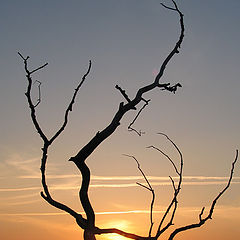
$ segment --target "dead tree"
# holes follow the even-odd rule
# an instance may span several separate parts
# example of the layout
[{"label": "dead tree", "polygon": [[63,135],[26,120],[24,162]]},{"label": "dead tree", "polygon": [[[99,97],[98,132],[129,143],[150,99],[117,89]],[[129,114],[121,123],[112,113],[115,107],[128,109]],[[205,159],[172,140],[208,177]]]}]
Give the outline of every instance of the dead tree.
[{"label": "dead tree", "polygon": [[[36,110],[41,101],[41,82],[37,81],[38,85],[38,91],[39,95],[36,103],[34,103],[31,95],[34,82],[33,75],[47,66],[47,63],[30,71],[28,64],[29,62],[29,56],[25,57],[20,53],[18,53],[23,61],[28,83],[25,95],[27,99],[33,124],[43,142],[41,162],[41,177],[43,190],[41,193],[42,198],[54,207],[66,212],[75,218],[76,222],[84,232],[84,240],[94,240],[96,235],[102,234],[115,233],[124,236],[128,238],[137,240],[158,239],[162,233],[169,229],[173,224],[174,219],[178,204],[177,198],[180,193],[183,175],[183,157],[181,152],[177,146],[168,136],[164,134],[177,151],[180,157],[180,167],[178,168],[172,159],[158,148],[154,146],[149,147],[158,151],[168,159],[174,168],[179,178],[178,184],[170,177],[173,189],[173,197],[164,215],[159,223],[157,231],[155,235],[152,234],[153,223],[152,218],[155,195],[152,187],[141,168],[137,159],[133,156],[129,156],[136,160],[138,167],[146,182],[147,186],[140,184],[139,185],[152,192],[152,198],[150,214],[150,227],[148,236],[141,236],[123,231],[115,228],[105,229],[100,228],[95,225],[95,214],[88,195],[90,179],[90,171],[86,163],[86,161],[96,148],[116,130],[125,114],[131,110],[137,111],[137,108],[141,102],[144,102],[143,107],[139,109],[135,117],[129,126],[129,130],[134,131],[141,136],[141,132],[136,131],[132,126],[142,111],[148,104],[150,100],[144,99],[144,94],[154,89],[159,89],[175,93],[181,85],[180,83],[173,84],[160,82],[167,66],[172,58],[179,53],[184,37],[184,16],[174,0],[172,0],[173,6],[171,7],[162,4],[163,7],[178,14],[180,23],[180,35],[175,45],[171,51],[167,56],[160,67],[158,73],[152,82],[138,89],[134,98],[130,99],[126,92],[120,86],[116,85],[116,89],[119,90],[125,101],[120,103],[118,108],[110,123],[102,131],[98,131],[94,137],[74,156],[68,160],[74,162],[81,173],[82,177],[82,181],[79,195],[82,206],[86,214],[86,218],[66,205],[54,199],[48,187],[45,172],[49,149],[65,128],[68,123],[69,114],[73,109],[74,102],[79,91],[84,82],[90,73],[92,65],[90,60],[88,68],[75,90],[71,100],[65,112],[63,123],[57,131],[50,137],[46,136],[37,119]],[[238,157],[238,151],[236,151],[236,156],[233,163],[228,183],[224,189],[219,193],[213,201],[207,216],[203,217],[204,211],[204,207],[199,214],[199,222],[178,228],[172,231],[168,239],[171,240],[179,233],[184,231],[202,226],[207,221],[212,218],[213,212],[217,201],[228,188],[232,179],[234,167]],[[170,220],[167,221],[167,216],[170,216]]]}]

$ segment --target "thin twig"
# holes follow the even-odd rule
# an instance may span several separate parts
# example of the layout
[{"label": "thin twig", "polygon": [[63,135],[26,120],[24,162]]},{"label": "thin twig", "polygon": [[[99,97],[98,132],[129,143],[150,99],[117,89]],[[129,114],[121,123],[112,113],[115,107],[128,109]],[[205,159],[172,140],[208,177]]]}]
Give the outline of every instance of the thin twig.
[{"label": "thin twig", "polygon": [[173,161],[169,156],[169,155],[164,152],[160,149],[152,145],[147,147],[148,148],[152,148],[158,151],[163,155],[170,161],[174,168],[177,174],[180,175],[180,174],[177,168],[175,163]]},{"label": "thin twig", "polygon": [[39,82],[41,81],[35,80],[34,84],[37,83],[38,83],[38,98],[36,104],[35,103],[34,108],[36,108],[41,102],[41,84],[43,83]]},{"label": "thin twig", "polygon": [[31,71],[30,74],[33,74],[35,72],[40,71],[38,70],[42,69],[48,65],[48,63],[45,63],[45,64]]},{"label": "thin twig", "polygon": [[144,132],[140,131],[142,130],[138,131],[134,128],[132,126],[136,121],[141,113],[148,104],[149,104],[150,100],[141,99],[146,103],[142,106],[142,107],[138,112],[135,117],[129,125],[128,128],[129,131],[133,131],[139,135],[140,136],[146,132]]},{"label": "thin twig", "polygon": [[148,190],[152,193],[152,200],[150,206],[150,223],[149,234],[149,238],[151,238],[151,234],[154,223],[153,220],[153,210],[155,198],[155,194],[154,190],[151,185],[142,169],[141,168],[139,161],[134,156],[125,154],[123,155],[131,158],[132,158],[136,161],[138,169],[144,178],[148,186],[146,186],[140,183],[136,183],[140,186],[147,189]]},{"label": "thin twig", "polygon": [[[165,134],[163,133],[157,133],[166,137],[168,141],[172,144],[177,151],[180,157],[180,169],[178,170],[175,163],[173,161],[168,155],[158,148],[154,146],[151,146],[147,148],[152,148],[158,151],[166,157],[170,162],[173,166],[175,170],[179,177],[179,179],[177,187],[176,188],[175,183],[172,177],[170,176],[169,176],[172,183],[173,188],[174,192],[173,197],[161,220],[158,227],[156,235],[156,239],[172,225],[173,225],[173,222],[178,205],[178,201],[177,198],[180,192],[181,188],[182,181],[183,163],[183,157],[181,152],[177,145]],[[163,228],[162,226],[172,207],[173,207],[173,210],[169,221]]]},{"label": "thin twig", "polygon": [[50,142],[52,142],[62,133],[66,126],[68,122],[68,116],[70,111],[72,111],[73,105],[75,101],[77,95],[79,91],[79,90],[83,84],[90,72],[92,64],[91,60],[90,59],[87,71],[83,76],[76,89],[75,90],[71,100],[65,112],[63,124],[62,125],[56,133],[52,137],[50,140]]}]

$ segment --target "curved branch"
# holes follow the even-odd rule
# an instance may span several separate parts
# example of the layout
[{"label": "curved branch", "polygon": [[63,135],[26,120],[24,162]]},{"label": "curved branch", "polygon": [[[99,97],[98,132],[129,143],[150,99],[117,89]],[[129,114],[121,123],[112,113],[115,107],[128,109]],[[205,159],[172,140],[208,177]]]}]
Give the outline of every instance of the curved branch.
[{"label": "curved branch", "polygon": [[[180,35],[178,40],[172,50],[163,62],[160,68],[159,72],[153,82],[143,87],[138,90],[134,99],[133,100],[127,99],[128,102],[125,105],[122,101],[119,105],[119,108],[113,118],[111,122],[106,128],[101,131],[97,132],[97,133],[74,157],[74,162],[81,161],[85,161],[88,157],[99,145],[101,143],[113,133],[117,128],[120,124],[121,120],[126,113],[131,110],[135,110],[137,105],[142,101],[144,94],[156,88],[173,92],[173,88],[170,87],[170,83],[160,83],[160,79],[161,79],[164,73],[166,67],[175,54],[179,53],[179,50],[183,41],[185,28],[184,27],[183,15],[181,11],[176,7],[175,11],[178,13],[180,20]],[[173,1],[174,5],[177,4]],[[176,90],[174,87],[174,93]],[[177,84],[173,86],[179,85]]]},{"label": "curved branch", "polygon": [[70,214],[71,215],[76,219],[76,221],[81,228],[86,229],[87,227],[87,223],[86,219],[83,218],[81,214],[79,214],[73,210],[69,207],[53,199],[50,193],[47,185],[45,171],[46,173],[46,165],[48,154],[47,156],[49,144],[48,146],[47,142],[43,147],[42,150],[41,168],[40,167],[41,173],[42,184],[44,192],[41,192],[41,196],[51,205]]},{"label": "curved branch", "polygon": [[50,146],[53,142],[62,132],[67,124],[69,111],[72,111],[72,107],[74,103],[77,94],[85,79],[89,73],[91,68],[91,62],[90,60],[88,70],[75,90],[74,94],[70,103],[65,113],[65,118],[64,122],[62,126],[49,141],[47,137],[44,133],[37,120],[36,113],[35,109],[41,101],[41,95],[40,86],[41,82],[37,81],[39,84],[38,88],[39,92],[38,101],[34,106],[32,99],[31,94],[33,83],[31,75],[47,66],[47,63],[31,71],[28,68],[28,64],[29,56],[25,57],[18,51],[18,55],[23,59],[25,72],[26,72],[26,76],[28,81],[27,90],[25,94],[28,102],[31,114],[31,118],[34,126],[39,134],[44,143],[42,148],[41,169],[40,167],[41,173],[41,177],[43,189],[43,192],[41,192],[41,196],[50,204],[55,207],[68,213],[73,216],[76,220],[79,226],[80,226],[84,229],[87,227],[85,219],[79,214],[67,206],[61,203],[56,201],[52,198],[47,185],[45,171],[46,173],[46,166],[48,154],[48,150]]},{"label": "curved branch", "polygon": [[[171,88],[170,83],[159,83],[162,76],[167,65],[172,58],[175,54],[179,53],[179,49],[183,40],[184,36],[184,29],[183,14],[176,7],[176,11],[179,15],[180,19],[180,35],[178,40],[176,44],[173,49],[161,65],[160,70],[158,74],[152,83],[147,85],[143,87],[138,90],[134,99],[130,100],[126,94],[124,90],[119,87],[117,88],[128,102],[125,104],[121,102],[117,111],[109,125],[102,130],[103,131],[98,131],[94,137],[73,157],[72,156],[69,160],[74,162],[81,172],[81,166],[85,161],[99,145],[113,133],[114,133],[117,128],[120,124],[121,120],[126,113],[131,110],[135,110],[137,105],[143,100],[143,95],[148,92],[156,88],[163,89],[174,93],[179,85],[177,84],[172,87]],[[88,220],[93,219],[92,207],[91,207],[88,196],[88,188],[85,188],[86,190],[85,194],[86,198],[86,203],[83,203],[89,206],[83,210],[90,211],[85,213],[89,216]],[[175,199],[175,205],[177,203]],[[84,178],[83,172],[82,177]]]},{"label": "curved branch", "polygon": [[83,76],[82,79],[75,90],[75,91],[71,100],[70,104],[69,104],[67,109],[66,109],[64,117],[64,121],[61,127],[60,128],[50,140],[50,144],[51,143],[62,133],[66,126],[68,122],[68,116],[70,111],[72,111],[73,105],[74,103],[79,90],[84,82],[86,78],[89,74],[91,69],[92,63],[90,59],[87,71]]},{"label": "curved branch", "polygon": [[132,126],[136,121],[141,113],[144,109],[149,103],[151,100],[148,100],[142,99],[145,103],[138,112],[130,124],[129,123],[128,129],[129,131],[133,131],[140,136],[145,133],[141,131],[142,130],[138,131],[134,128]]},{"label": "curved branch", "polygon": [[39,124],[36,116],[35,107],[36,107],[33,103],[31,96],[32,87],[33,83],[31,74],[42,69],[49,64],[47,63],[31,71],[28,68],[28,64],[29,56],[26,57],[26,58],[19,52],[18,51],[18,55],[23,59],[25,72],[26,72],[26,76],[28,81],[27,90],[25,94],[26,97],[29,105],[31,116],[32,121],[35,128],[44,142],[44,143],[48,143],[48,139],[44,133],[43,132]]},{"label": "curved branch", "polygon": [[175,11],[179,14],[180,20],[181,31],[179,39],[176,44],[172,51],[170,53],[166,58],[163,63],[158,74],[155,79],[155,82],[158,83],[159,83],[160,78],[162,77],[164,72],[167,65],[174,55],[179,53],[179,49],[181,48],[181,45],[183,41],[185,28],[184,25],[184,21],[183,17],[184,17],[183,13],[180,11],[175,1],[173,0],[172,0],[173,4],[174,4],[175,8],[171,8],[161,3],[162,6],[168,9]]},{"label": "curved branch", "polygon": [[115,228],[104,229],[96,228],[94,232],[96,234],[100,235],[102,234],[115,233],[119,235],[124,236],[124,237],[136,240],[157,240],[153,237],[144,237],[130,233],[126,232],[123,231]]},{"label": "curved branch", "polygon": [[19,53],[20,57],[23,59],[26,73],[27,73],[28,85],[26,94],[31,114],[32,121],[44,143],[41,168],[42,176],[42,182],[44,193],[40,193],[44,199],[52,205],[67,212],[75,217],[79,226],[85,229],[84,234],[85,240],[95,239],[94,234],[99,234],[113,232],[135,239],[149,239],[149,237],[146,238],[131,234],[127,234],[124,232],[116,229],[106,230],[98,230],[98,233],[93,231],[95,219],[94,212],[88,198],[88,190],[90,178],[90,172],[85,162],[89,155],[107,138],[115,131],[120,124],[121,120],[126,113],[131,110],[135,110],[137,105],[143,100],[143,95],[148,92],[156,88],[160,88],[162,90],[166,90],[170,92],[175,92],[180,84],[176,84],[170,87],[170,83],[160,83],[160,80],[164,73],[165,68],[174,55],[178,53],[184,37],[184,31],[183,14],[178,9],[176,3],[172,0],[176,8],[176,12],[179,14],[180,20],[180,36],[173,49],[163,62],[157,75],[153,82],[141,88],[137,91],[134,99],[130,100],[124,92],[120,91],[128,102],[126,104],[120,103],[117,111],[109,125],[101,131],[97,132],[95,136],[73,157],[70,160],[74,162],[81,172],[82,176],[82,185],[80,191],[80,199],[87,216],[87,220],[83,219],[80,215],[68,207],[52,199],[47,186],[45,172],[48,150],[48,148],[53,142],[63,131],[68,122],[68,115],[72,108],[77,94],[79,90],[89,73],[91,68],[91,62],[90,60],[88,69],[75,91],[71,101],[65,113],[63,124],[57,132],[49,140],[42,130],[36,118],[35,109],[31,97],[32,80],[31,75],[45,67],[47,63],[31,71],[28,70],[28,61],[29,57],[25,58]]},{"label": "curved branch", "polygon": [[87,218],[87,223],[88,225],[87,230],[91,230],[94,228],[95,224],[95,214],[93,209],[89,200],[88,193],[89,186],[90,182],[90,171],[88,167],[85,162],[78,162],[74,164],[76,164],[82,175],[82,182],[79,194],[80,200],[83,208],[86,214]]},{"label": "curved branch", "polygon": [[[178,147],[166,134],[162,133],[157,133],[164,136],[167,138],[177,151],[180,157],[180,169],[178,170],[175,163],[173,161],[168,155],[158,148],[154,146],[151,146],[147,148],[152,148],[158,151],[162,154],[170,161],[179,177],[179,179],[177,187],[176,188],[175,183],[172,177],[170,176],[169,176],[173,186],[174,194],[172,199],[161,220],[158,227],[156,235],[156,239],[171,226],[173,225],[173,222],[178,205],[178,201],[177,198],[179,194],[181,189],[183,170],[183,156],[179,148]],[[169,214],[172,207],[173,207],[173,209],[169,222],[163,227],[162,227],[165,220],[168,215]]]},{"label": "curved branch", "polygon": [[229,179],[226,186],[225,187],[215,198],[212,202],[208,215],[204,218],[202,216],[204,212],[205,208],[203,207],[199,215],[199,222],[194,224],[186,225],[186,226],[175,229],[171,234],[168,240],[173,240],[176,235],[181,232],[192,229],[200,227],[206,223],[209,219],[212,219],[212,217],[214,210],[216,204],[218,200],[226,191],[229,187],[231,183],[234,171],[235,165],[238,159],[238,150],[236,150],[236,153],[234,161],[233,160],[229,178]]}]

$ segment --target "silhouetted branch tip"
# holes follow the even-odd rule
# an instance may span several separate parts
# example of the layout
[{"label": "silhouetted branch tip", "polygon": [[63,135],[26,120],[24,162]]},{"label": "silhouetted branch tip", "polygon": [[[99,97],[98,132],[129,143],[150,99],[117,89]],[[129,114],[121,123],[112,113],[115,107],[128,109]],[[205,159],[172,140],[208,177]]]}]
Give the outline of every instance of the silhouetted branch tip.
[{"label": "silhouetted branch tip", "polygon": [[206,207],[203,207],[199,215],[199,220],[202,221],[202,216],[204,212],[205,208]]},{"label": "silhouetted branch tip", "polygon": [[126,91],[121,88],[120,86],[116,85],[115,88],[120,91],[120,92],[127,101],[129,104],[131,101],[127,94],[126,95]]},{"label": "silhouetted branch tip", "polygon": [[20,52],[18,52],[18,55],[24,60],[26,60]]},{"label": "silhouetted branch tip", "polygon": [[178,87],[182,87],[183,86],[179,83],[176,84],[172,86],[167,86],[169,85],[165,86],[164,87],[162,90],[166,90],[170,92],[173,92],[175,94],[178,88]]},{"label": "silhouetted branch tip", "polygon": [[177,11],[176,8],[173,8],[168,6],[163,3],[160,3],[163,7],[170,10]]},{"label": "silhouetted branch tip", "polygon": [[141,135],[146,133],[141,131],[142,130],[138,131],[134,128],[132,127],[133,125],[136,121],[140,115],[143,110],[144,110],[151,100],[149,99],[150,100],[146,100],[143,98],[140,99],[146,103],[142,106],[142,107],[138,112],[133,120],[129,125],[128,128],[129,131],[133,131],[139,135],[137,136],[143,136]]},{"label": "silhouetted branch tip", "polygon": [[142,175],[148,186],[146,186],[142,184],[137,182],[136,184],[148,190],[152,193],[152,200],[150,206],[150,223],[149,234],[149,238],[151,238],[151,234],[153,225],[153,210],[155,198],[155,193],[150,183],[145,174],[141,168],[140,164],[136,157],[135,157],[131,155],[123,154],[125,156],[132,158],[136,161],[138,169]]}]

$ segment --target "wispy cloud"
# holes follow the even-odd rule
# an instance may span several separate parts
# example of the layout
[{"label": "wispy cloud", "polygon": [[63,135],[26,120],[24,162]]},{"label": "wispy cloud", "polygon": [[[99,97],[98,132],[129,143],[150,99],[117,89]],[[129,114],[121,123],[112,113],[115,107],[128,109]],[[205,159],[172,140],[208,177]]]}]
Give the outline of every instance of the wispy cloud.
[{"label": "wispy cloud", "polygon": [[[186,185],[222,185],[227,183],[228,178],[222,177],[208,177],[205,179],[201,178],[201,181],[185,181],[181,184]],[[139,186],[135,183],[101,183],[97,184],[93,183],[89,186],[91,186],[91,188],[122,188],[137,187]],[[52,190],[78,190],[81,186],[77,183],[73,183],[72,185],[70,181],[69,183],[64,185],[58,184],[59,185],[55,184],[49,188]],[[26,191],[39,190],[40,192],[41,188],[39,187],[27,187],[25,188],[0,188],[0,192],[15,192]],[[155,181],[150,184],[153,186],[168,186],[173,184],[169,181]],[[240,181],[235,181],[240,179],[239,178],[232,181],[232,184],[240,184]],[[212,180],[216,179],[219,181],[214,181]],[[193,179],[195,178],[190,178]]]},{"label": "wispy cloud", "polygon": [[[57,212],[43,213],[34,212],[30,213],[6,213],[0,214],[2,216],[53,216],[68,215],[68,213],[62,212]],[[110,215],[129,214],[149,214],[149,210],[142,209],[144,210],[137,210],[119,211],[103,211],[95,212],[96,215]],[[181,207],[183,208],[179,208],[179,212],[198,212],[202,209],[197,207]],[[225,208],[220,208],[216,209],[216,211],[231,210],[236,211],[240,211],[240,207],[223,207]],[[162,210],[154,210],[153,213],[163,213],[166,211]],[[83,212],[79,212],[79,214],[86,214]]]},{"label": "wispy cloud", "polygon": [[39,158],[29,158],[27,159],[22,156],[18,154],[13,154],[9,156],[7,160],[3,163],[9,166],[17,169],[26,173],[26,174],[30,174],[36,176],[40,176],[40,174],[38,170],[39,168]]},{"label": "wispy cloud", "polygon": [[[68,213],[62,212],[56,212],[54,213],[8,213],[0,214],[2,216],[53,216],[64,215],[68,215]],[[95,212],[96,215],[110,215],[127,214],[149,214],[149,210],[130,210],[128,211],[112,211],[106,212],[108,211],[100,212]],[[164,211],[152,211],[155,213],[164,213]],[[79,214],[86,214],[83,212],[79,212]]]},{"label": "wispy cloud", "polygon": [[25,191],[38,190],[41,188],[39,187],[28,187],[24,188],[0,188],[0,192],[12,192]]},{"label": "wispy cloud", "polygon": [[[138,185],[134,183],[128,183],[130,184],[123,183],[119,183],[121,184],[92,184],[91,187],[94,188],[121,188],[134,187],[138,187]],[[227,183],[227,181],[218,181],[202,182],[198,182],[195,181],[191,182],[184,182],[181,184],[186,185],[222,185]],[[173,184],[170,182],[152,182],[151,185],[154,186],[169,186]],[[230,184],[240,184],[240,182],[236,182],[234,181]]]},{"label": "wispy cloud", "polygon": [[[98,181],[135,181],[144,179],[141,177],[143,176],[97,176],[93,175],[92,177],[91,175],[91,180]],[[226,180],[230,177],[211,176],[184,176],[183,178],[186,180]],[[47,178],[50,179],[62,179],[79,178],[82,176],[73,174],[68,174],[66,175],[47,175]],[[149,176],[146,177],[150,180],[156,181],[158,180],[160,181],[169,180],[169,177]],[[28,178],[32,179],[39,178],[39,174],[37,175],[24,175],[18,177],[20,178]],[[234,177],[234,179],[239,180],[240,180],[240,177]],[[177,179],[177,177],[173,177],[173,179]]]},{"label": "wispy cloud", "polygon": [[9,201],[7,204],[8,206],[13,205],[11,206],[16,205],[27,205],[41,201],[40,197],[39,199],[26,201],[14,202],[9,203]]},{"label": "wispy cloud", "polygon": [[14,194],[14,196],[5,196],[5,195],[2,197],[0,197],[0,202],[1,200],[3,201],[10,200],[14,200],[27,198],[29,199],[37,196],[37,197],[39,196],[39,192],[33,192],[35,193],[28,194],[24,194],[18,195]]}]

